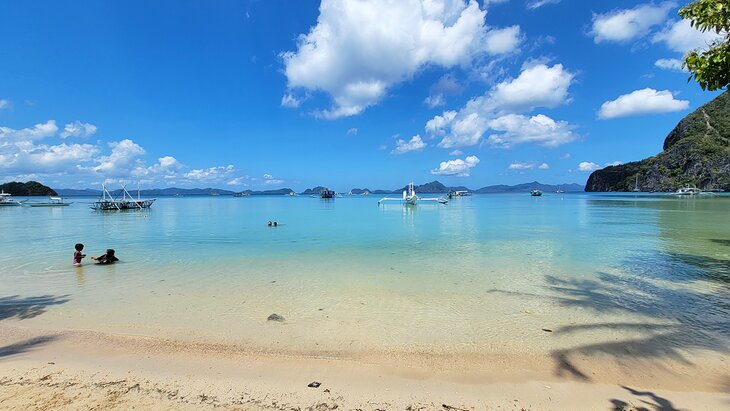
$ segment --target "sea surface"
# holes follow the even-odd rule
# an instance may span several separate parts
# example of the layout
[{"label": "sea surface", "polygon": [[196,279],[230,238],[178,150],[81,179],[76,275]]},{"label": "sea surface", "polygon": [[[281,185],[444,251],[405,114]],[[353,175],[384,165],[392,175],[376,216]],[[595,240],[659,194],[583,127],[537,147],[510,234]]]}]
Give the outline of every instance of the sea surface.
[{"label": "sea surface", "polygon": [[[0,207],[0,321],[17,326],[92,331],[236,345],[290,353],[355,355],[365,352],[404,352],[446,354],[490,353],[621,356],[626,346],[634,355],[681,358],[694,352],[710,352],[727,358],[730,334],[730,196],[679,198],[669,195],[573,193],[544,195],[538,198],[522,193],[457,197],[448,204],[378,205],[379,196],[355,196],[325,200],[307,197],[203,197],[159,198],[149,211],[102,212],[89,209],[92,198],[72,198],[72,206],[59,208]],[[89,257],[113,247],[121,262],[110,266],[94,266],[87,256],[83,267],[72,267],[73,246],[82,242]],[[280,322],[266,320],[273,312],[285,318]],[[279,227],[267,227],[269,220],[279,222]]]}]

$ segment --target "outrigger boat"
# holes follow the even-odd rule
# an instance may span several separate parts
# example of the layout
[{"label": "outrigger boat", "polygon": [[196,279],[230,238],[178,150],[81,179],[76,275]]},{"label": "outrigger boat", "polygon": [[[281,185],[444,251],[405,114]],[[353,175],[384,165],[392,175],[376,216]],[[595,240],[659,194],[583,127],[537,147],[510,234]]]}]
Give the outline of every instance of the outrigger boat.
[{"label": "outrigger boat", "polygon": [[141,199],[139,188],[138,189],[138,196],[136,200],[126,189],[126,185],[122,185],[122,190],[121,197],[114,198],[108,191],[105,185],[102,185],[102,193],[98,200],[91,205],[91,209],[104,211],[113,210],[122,210],[145,209],[149,209],[156,199]]},{"label": "outrigger boat", "polygon": [[11,199],[12,195],[3,191],[0,191],[0,206],[19,206],[23,204],[26,200],[17,200]]},{"label": "outrigger boat", "polygon": [[448,193],[448,198],[451,199],[454,197],[461,197],[470,196],[473,194],[470,192],[465,190],[461,190],[459,191],[453,191]]},{"label": "outrigger boat", "polygon": [[379,206],[380,204],[390,201],[402,202],[405,205],[411,205],[415,206],[419,202],[436,202],[442,204],[447,204],[449,201],[442,197],[428,198],[422,198],[416,195],[413,181],[408,186],[403,192],[402,198],[391,198],[385,197],[378,201]]},{"label": "outrigger boat", "polygon": [[48,202],[28,202],[23,204],[24,206],[33,207],[57,207],[68,206],[73,203],[63,201],[65,200],[61,197],[56,197],[50,196]]},{"label": "outrigger boat", "polygon": [[700,188],[686,186],[688,187],[682,187],[680,188],[674,193],[673,194],[681,196],[692,196],[702,194],[702,190],[698,189]]}]

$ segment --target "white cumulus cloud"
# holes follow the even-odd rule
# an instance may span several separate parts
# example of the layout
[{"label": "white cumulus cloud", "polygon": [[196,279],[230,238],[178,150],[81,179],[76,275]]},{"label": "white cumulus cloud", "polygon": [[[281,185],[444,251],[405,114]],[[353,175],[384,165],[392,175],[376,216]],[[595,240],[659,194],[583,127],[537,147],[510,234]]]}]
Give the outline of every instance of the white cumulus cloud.
[{"label": "white cumulus cloud", "polygon": [[663,42],[669,49],[683,54],[694,49],[707,49],[709,45],[716,41],[722,40],[723,36],[716,32],[710,31],[702,32],[691,26],[689,20],[681,20],[668,23],[664,30],[654,35],[653,42]]},{"label": "white cumulus cloud", "polygon": [[63,138],[73,137],[84,138],[94,135],[97,131],[97,127],[95,125],[88,123],[83,123],[79,121],[74,121],[73,123],[69,123],[64,126],[64,130],[60,133],[60,137]]},{"label": "white cumulus cloud", "polygon": [[263,180],[264,184],[270,185],[274,185],[283,183],[285,181],[284,180],[277,178],[270,174],[264,174],[263,176]]},{"label": "white cumulus cloud", "polygon": [[227,181],[226,180],[226,184],[230,186],[238,186],[243,185],[246,179],[245,177],[236,177]]},{"label": "white cumulus cloud", "polygon": [[599,169],[600,167],[598,164],[591,162],[584,161],[579,163],[578,167],[579,171],[593,171]]},{"label": "white cumulus cloud", "polygon": [[677,59],[673,58],[662,58],[664,59],[659,59],[655,61],[654,65],[660,69],[667,70],[682,71],[682,64],[683,64],[682,60]]},{"label": "white cumulus cloud", "polygon": [[76,144],[39,144],[38,141],[55,136],[58,129],[54,120],[50,120],[44,123],[37,124],[32,127],[20,129],[14,129],[7,127],[0,127],[0,170],[4,173],[41,174],[65,172],[69,169],[73,171],[74,167],[80,162],[90,161],[99,151],[95,146],[87,144],[80,145]]},{"label": "white cumulus cloud", "polygon": [[431,95],[427,96],[424,100],[424,105],[425,103],[428,107],[433,108],[444,105],[445,103],[445,99],[443,94],[438,94],[434,95]]},{"label": "white cumulus cloud", "polygon": [[428,145],[421,139],[420,135],[415,135],[408,141],[401,139],[397,139],[395,148],[390,153],[398,155],[414,151],[420,151]]},{"label": "white cumulus cloud", "polygon": [[550,168],[548,163],[541,163],[538,167],[538,169],[542,170],[546,170]]},{"label": "white cumulus cloud", "polygon": [[464,159],[458,159],[445,161],[440,163],[438,168],[431,171],[431,173],[435,175],[456,176],[469,176],[472,168],[476,167],[480,161],[477,156],[469,156]]},{"label": "white cumulus cloud", "polygon": [[130,139],[124,139],[124,140],[107,143],[111,149],[111,154],[99,157],[95,160],[98,164],[92,169],[108,177],[125,177],[131,174],[132,169],[136,168],[139,157],[145,154],[145,150],[139,145]]},{"label": "white cumulus cloud", "polygon": [[550,147],[555,147],[576,140],[577,136],[571,131],[575,127],[564,121],[556,121],[549,117],[542,114],[529,117],[523,115],[509,114],[490,121],[489,126],[493,130],[503,132],[499,134],[492,134],[488,137],[487,141],[492,144],[506,148],[523,143],[533,143]]},{"label": "white cumulus cloud", "polygon": [[537,164],[533,162],[512,162],[508,167],[509,170],[525,170],[534,168]]},{"label": "white cumulus cloud", "polygon": [[544,64],[537,64],[523,70],[517,78],[500,83],[495,87],[491,94],[491,103],[502,108],[516,111],[531,110],[537,107],[553,108],[568,102],[568,89],[574,78],[574,74],[564,69],[563,64],[556,64],[550,67]]},{"label": "white cumulus cloud", "polygon": [[601,14],[594,14],[591,34],[593,35],[595,43],[608,42],[628,42],[644,36],[650,32],[652,28],[665,22],[669,13],[677,5],[672,2],[666,2],[659,4],[655,4],[651,3],[639,5],[630,9],[620,9]]},{"label": "white cumulus cloud", "polygon": [[200,182],[208,182],[221,181],[232,176],[236,171],[234,165],[228,165],[226,166],[218,166],[202,169],[194,169],[184,174],[184,177],[189,180]]},{"label": "white cumulus cloud", "polygon": [[457,149],[450,152],[449,155],[454,156],[458,156],[463,154],[463,152],[462,151]]},{"label": "white cumulus cloud", "polygon": [[598,113],[598,119],[609,119],[621,117],[672,112],[677,111],[686,110],[689,106],[689,102],[684,100],[677,100],[669,90],[658,91],[650,88],[645,88],[620,96],[614,100],[604,102],[601,107]]},{"label": "white cumulus cloud", "polygon": [[318,112],[323,118],[334,118],[356,115],[383,99],[391,86],[411,78],[418,70],[430,65],[448,68],[466,64],[481,55],[504,53],[517,46],[514,39],[518,29],[490,29],[485,22],[486,10],[482,10],[476,0],[374,0],[370,1],[350,0],[322,0],[320,7],[320,13],[316,24],[307,34],[300,36],[296,51],[282,53],[289,90],[300,88],[328,93],[333,101],[332,108]]},{"label": "white cumulus cloud", "polygon": [[21,144],[0,144],[0,170],[4,173],[39,173],[43,174],[63,172],[73,168],[80,162],[90,161],[99,151],[95,146],[87,144],[36,145],[29,142]]},{"label": "white cumulus cloud", "polygon": [[495,55],[511,53],[517,49],[521,41],[521,34],[520,27],[517,25],[512,26],[500,29],[494,29],[487,32],[485,40],[486,51],[490,54]]},{"label": "white cumulus cloud", "polygon": [[163,156],[165,157],[158,158],[158,163],[161,168],[167,168],[165,169],[175,168],[179,167],[179,163],[175,157],[169,156]]},{"label": "white cumulus cloud", "polygon": [[50,120],[45,123],[40,123],[28,128],[18,129],[14,129],[0,126],[0,142],[19,141],[31,141],[38,140],[54,136],[57,132],[58,128],[54,120]]},{"label": "white cumulus cloud", "polygon": [[[523,142],[534,142],[549,146],[556,146],[573,140],[577,137],[571,132],[572,126],[562,121],[557,122],[542,114],[530,117],[515,114],[534,110],[539,107],[553,108],[569,102],[568,88],[572,83],[575,74],[568,71],[559,63],[550,67],[544,64],[536,64],[523,68],[517,78],[506,80],[496,85],[484,95],[472,99],[459,111],[446,111],[434,117],[426,123],[425,129],[430,136],[443,136],[438,146],[444,148],[478,145],[489,128],[506,133],[490,136],[490,142],[506,147]],[[543,137],[539,133],[547,133]]]}]

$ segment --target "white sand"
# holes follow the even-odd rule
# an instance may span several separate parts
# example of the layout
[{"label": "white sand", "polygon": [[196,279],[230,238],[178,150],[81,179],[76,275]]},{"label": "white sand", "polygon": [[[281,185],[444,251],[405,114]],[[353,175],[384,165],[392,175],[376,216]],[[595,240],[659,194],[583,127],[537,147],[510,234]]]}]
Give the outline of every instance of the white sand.
[{"label": "white sand", "polygon": [[[1,325],[0,330],[0,409],[206,409],[210,408],[304,410],[358,409],[443,410],[524,410],[674,410],[730,410],[730,377],[722,358],[716,369],[702,370],[687,364],[635,365],[643,368],[632,374],[632,364],[617,365],[594,358],[581,363],[582,370],[590,370],[592,382],[581,382],[554,375],[553,359],[485,358],[472,360],[423,356],[374,355],[355,359],[315,358],[304,355],[289,356],[249,351],[239,347],[183,343],[145,338],[70,331],[54,332]],[[314,380],[322,383],[319,388],[306,387]]]}]

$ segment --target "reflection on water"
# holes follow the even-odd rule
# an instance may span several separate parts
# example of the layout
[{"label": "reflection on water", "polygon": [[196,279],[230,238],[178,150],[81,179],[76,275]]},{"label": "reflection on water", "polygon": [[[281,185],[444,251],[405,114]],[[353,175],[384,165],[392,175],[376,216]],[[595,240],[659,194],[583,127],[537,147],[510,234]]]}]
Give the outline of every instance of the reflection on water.
[{"label": "reflection on water", "polygon": [[84,267],[82,266],[77,266],[79,267],[75,267],[75,271],[76,281],[78,287],[81,288],[83,287],[86,281],[84,271]]}]

